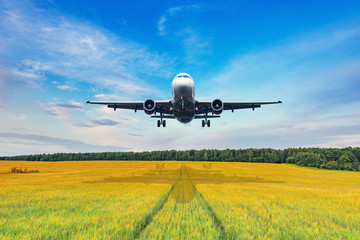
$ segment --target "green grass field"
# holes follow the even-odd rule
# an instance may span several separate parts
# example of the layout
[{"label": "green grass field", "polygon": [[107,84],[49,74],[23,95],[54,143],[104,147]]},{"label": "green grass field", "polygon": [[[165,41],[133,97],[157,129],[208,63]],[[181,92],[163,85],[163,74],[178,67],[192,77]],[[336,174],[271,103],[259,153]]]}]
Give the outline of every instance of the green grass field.
[{"label": "green grass field", "polygon": [[[360,239],[360,173],[352,172],[317,170],[284,164],[238,163],[170,162],[112,161],[56,162],[36,162],[0,161],[0,239]],[[13,167],[40,171],[31,173],[9,173]]]}]

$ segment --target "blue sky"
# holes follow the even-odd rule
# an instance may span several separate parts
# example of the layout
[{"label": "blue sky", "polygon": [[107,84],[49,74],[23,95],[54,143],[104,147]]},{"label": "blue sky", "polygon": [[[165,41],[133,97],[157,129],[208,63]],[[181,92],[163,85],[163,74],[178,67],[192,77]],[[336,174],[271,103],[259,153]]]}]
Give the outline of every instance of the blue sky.
[{"label": "blue sky", "polygon": [[[214,1],[116,1],[0,1],[0,156],[39,153],[113,151],[139,151],[177,149],[276,148],[299,147],[339,147],[360,146],[360,1]],[[254,111],[244,110],[224,112],[221,118],[212,120],[211,128],[203,128],[197,119],[186,125],[169,120],[166,128],[156,128],[156,121],[144,113],[122,110],[114,111],[101,106],[85,105],[86,100],[144,100],[148,98],[163,100],[171,98],[171,81],[178,72],[187,72],[195,79],[196,97],[202,100],[256,101],[283,100],[283,105],[265,106]]]}]

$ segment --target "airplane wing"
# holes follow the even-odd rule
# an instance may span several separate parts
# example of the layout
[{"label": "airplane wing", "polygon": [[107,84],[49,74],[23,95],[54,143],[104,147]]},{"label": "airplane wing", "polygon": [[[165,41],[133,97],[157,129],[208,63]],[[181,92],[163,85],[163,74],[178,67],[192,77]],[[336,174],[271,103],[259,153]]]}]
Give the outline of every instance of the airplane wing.
[{"label": "airplane wing", "polygon": [[[281,101],[266,101],[262,102],[223,102],[223,110],[231,110],[233,111],[239,109],[244,109],[249,108],[254,110],[256,108],[260,108],[262,104],[263,105],[270,104],[278,104],[283,102]],[[198,101],[196,105],[196,114],[201,114],[213,112],[212,111],[211,105],[212,101]]]},{"label": "airplane wing", "polygon": [[[110,108],[113,108],[114,110],[119,109],[128,109],[133,110],[136,112],[138,110],[144,110],[143,106],[144,102],[142,101],[88,101],[85,103],[90,104],[94,104],[107,105],[109,109]],[[166,101],[155,101],[156,107],[156,108],[155,112],[167,114],[172,114],[171,102],[168,100],[164,100]]]}]

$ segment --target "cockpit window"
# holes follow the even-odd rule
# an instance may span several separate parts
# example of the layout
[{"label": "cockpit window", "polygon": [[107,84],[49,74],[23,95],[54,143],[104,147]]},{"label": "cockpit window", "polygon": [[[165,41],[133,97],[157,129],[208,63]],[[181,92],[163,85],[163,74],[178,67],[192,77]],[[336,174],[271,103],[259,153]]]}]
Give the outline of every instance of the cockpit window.
[{"label": "cockpit window", "polygon": [[176,78],[183,77],[188,78],[192,78],[190,76],[186,75],[180,75],[176,76]]}]

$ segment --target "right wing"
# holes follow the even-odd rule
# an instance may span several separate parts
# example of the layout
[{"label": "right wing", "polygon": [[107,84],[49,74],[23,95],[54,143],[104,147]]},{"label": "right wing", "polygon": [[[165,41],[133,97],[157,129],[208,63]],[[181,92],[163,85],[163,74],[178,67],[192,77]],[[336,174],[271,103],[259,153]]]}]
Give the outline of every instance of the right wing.
[{"label": "right wing", "polygon": [[260,108],[262,104],[263,105],[272,104],[278,104],[283,102],[281,101],[264,101],[262,102],[224,102],[224,110],[228,110],[243,109],[250,108],[254,110],[256,108]]},{"label": "right wing", "polygon": [[[233,111],[237,109],[244,109],[249,108],[254,110],[256,108],[260,108],[262,104],[263,105],[270,104],[276,104],[283,103],[280,101],[276,101],[248,102],[234,102],[224,101],[223,104],[223,110],[231,110]],[[197,108],[196,113],[199,114],[203,114],[212,112],[212,110],[211,105],[212,101],[198,101],[196,105]]]},{"label": "right wing", "polygon": [[[90,104],[94,104],[107,105],[109,109],[110,108],[114,108],[114,112],[117,108],[122,109],[128,109],[137,111],[138,110],[144,110],[143,106],[144,102],[142,101],[88,101],[85,103]],[[164,101],[154,101],[156,105],[155,106],[155,112],[157,112],[167,114],[172,114],[171,102],[166,100]]]}]

